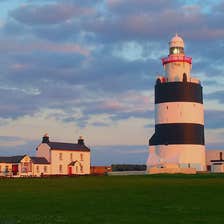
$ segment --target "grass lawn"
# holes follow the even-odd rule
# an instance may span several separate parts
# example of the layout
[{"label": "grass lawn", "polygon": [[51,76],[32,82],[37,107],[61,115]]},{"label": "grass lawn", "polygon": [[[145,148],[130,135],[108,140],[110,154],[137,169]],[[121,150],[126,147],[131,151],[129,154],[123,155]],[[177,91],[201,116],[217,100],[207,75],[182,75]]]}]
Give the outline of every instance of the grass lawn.
[{"label": "grass lawn", "polygon": [[169,175],[147,176],[110,176],[94,177],[92,176],[68,178],[70,177],[34,179],[0,179],[0,224],[28,223],[32,224],[37,223],[55,224],[60,223],[77,223],[82,224],[90,223],[105,224],[116,223],[139,224],[150,223],[155,224],[160,223],[167,223],[177,224],[181,223],[196,224],[212,224],[224,222],[224,175],[205,175]]}]

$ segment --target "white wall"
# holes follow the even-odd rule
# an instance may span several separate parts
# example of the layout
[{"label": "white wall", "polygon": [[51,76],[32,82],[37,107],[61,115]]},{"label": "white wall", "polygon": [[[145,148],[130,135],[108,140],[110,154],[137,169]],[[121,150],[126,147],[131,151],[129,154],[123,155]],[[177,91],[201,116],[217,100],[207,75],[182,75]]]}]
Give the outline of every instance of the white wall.
[{"label": "white wall", "polygon": [[211,172],[218,173],[223,173],[224,171],[224,164],[213,164],[211,167]]},{"label": "white wall", "polygon": [[[66,150],[51,150],[51,171],[53,175],[59,174],[64,175],[68,175],[68,166],[72,161],[76,161],[76,159],[79,163],[75,164],[75,166],[78,166],[78,173],[74,173],[76,174],[90,174],[90,152],[77,151],[71,150],[72,151]],[[80,171],[80,163],[83,168],[83,172]],[[61,165],[62,167],[62,172],[60,172],[59,166]],[[60,159],[60,152],[62,155],[62,159]],[[81,160],[81,153],[83,156],[83,160]],[[73,171],[74,172],[76,171],[76,168],[74,168]],[[70,157],[72,153],[72,160]]]},{"label": "white wall", "polygon": [[[50,175],[51,173],[51,168],[50,164],[33,164],[33,175],[36,176],[41,176],[42,172],[44,175]],[[46,166],[46,170],[45,168]]]},{"label": "white wall", "polygon": [[[166,73],[166,77],[168,77],[168,82],[183,81],[183,75],[185,72],[187,76],[187,80],[190,81],[190,76],[191,66],[192,68],[191,64],[190,64],[186,62],[170,62],[172,63],[165,64],[164,67]],[[183,58],[183,56],[179,55],[175,55],[177,56],[172,56],[172,58],[179,57],[179,58]]]}]

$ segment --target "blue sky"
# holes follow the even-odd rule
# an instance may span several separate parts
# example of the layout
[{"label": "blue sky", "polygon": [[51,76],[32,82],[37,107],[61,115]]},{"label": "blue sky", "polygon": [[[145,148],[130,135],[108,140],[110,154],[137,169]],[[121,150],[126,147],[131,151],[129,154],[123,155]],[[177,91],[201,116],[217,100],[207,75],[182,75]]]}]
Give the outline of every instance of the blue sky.
[{"label": "blue sky", "polygon": [[56,141],[75,142],[80,135],[84,136],[86,144],[92,148],[92,160],[94,164],[127,163],[143,163],[147,160],[148,140],[154,131],[154,85],[157,74],[163,74],[163,68],[160,59],[168,54],[168,42],[177,31],[185,40],[185,51],[187,55],[193,57],[193,66],[192,75],[199,78],[202,82],[204,91],[206,147],[210,149],[223,149],[224,121],[224,88],[223,68],[224,54],[224,1],[209,1],[147,0],[84,0],[13,0],[11,1],[0,1],[0,91],[0,154],[5,155],[21,154],[26,153],[33,154],[44,133],[49,133],[51,140]]}]

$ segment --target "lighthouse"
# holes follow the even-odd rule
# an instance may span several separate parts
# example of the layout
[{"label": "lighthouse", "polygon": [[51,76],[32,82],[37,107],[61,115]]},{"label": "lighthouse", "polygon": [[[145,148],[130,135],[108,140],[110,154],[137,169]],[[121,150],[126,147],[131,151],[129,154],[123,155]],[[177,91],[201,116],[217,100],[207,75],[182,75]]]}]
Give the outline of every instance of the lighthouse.
[{"label": "lighthouse", "polygon": [[192,58],[185,55],[184,48],[184,40],[177,34],[169,41],[169,55],[162,59],[165,75],[157,77],[155,85],[155,132],[149,140],[149,156],[147,162],[147,167],[149,171],[152,168],[166,168],[166,170],[172,169],[172,173],[176,169],[178,173],[182,169],[193,168],[197,171],[203,171],[206,169],[205,164],[205,151],[204,128],[204,118],[203,99],[202,88],[200,80],[191,76],[192,62]]}]

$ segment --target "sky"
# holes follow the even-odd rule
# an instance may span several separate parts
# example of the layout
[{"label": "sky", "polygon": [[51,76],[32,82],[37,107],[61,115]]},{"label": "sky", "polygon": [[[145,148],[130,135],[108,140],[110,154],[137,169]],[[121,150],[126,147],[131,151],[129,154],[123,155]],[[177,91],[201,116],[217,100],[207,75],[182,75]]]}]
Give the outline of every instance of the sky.
[{"label": "sky", "polygon": [[224,1],[170,0],[30,0],[0,0],[0,155],[35,154],[35,149],[40,142],[44,134],[48,133],[51,141],[76,142],[80,135],[84,137],[86,145],[92,149],[92,164],[99,165],[108,165],[112,163],[145,163],[148,155],[148,141],[154,132],[154,86],[157,75],[164,75],[161,58],[168,55],[168,42],[177,33],[185,40],[185,54],[193,58],[192,76],[199,78],[202,82],[204,95],[206,149],[224,149],[224,87]]}]

